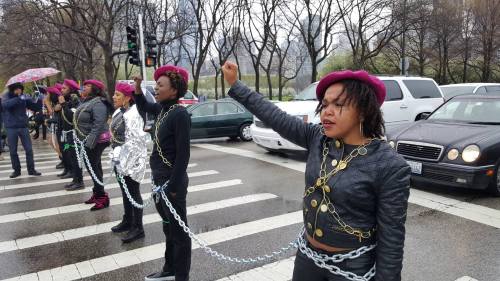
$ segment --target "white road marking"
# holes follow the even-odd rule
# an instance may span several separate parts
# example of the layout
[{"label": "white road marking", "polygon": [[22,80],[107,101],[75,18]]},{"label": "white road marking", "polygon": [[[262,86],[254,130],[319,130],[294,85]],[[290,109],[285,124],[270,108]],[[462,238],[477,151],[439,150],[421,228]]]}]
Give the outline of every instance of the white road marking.
[{"label": "white road marking", "polygon": [[[495,227],[500,229],[500,211],[490,208],[453,199],[412,188],[410,194],[409,203],[418,205],[464,218],[473,221]],[[304,172],[305,170],[306,163],[291,159],[281,159],[267,155],[242,149],[223,147],[218,145],[208,144],[196,144],[195,146],[201,148],[213,150],[220,152],[251,158],[264,161],[273,164],[292,169],[297,171]]]},{"label": "white road marking", "polygon": [[[5,281],[33,280],[40,281],[50,276],[54,280],[58,280],[63,279],[67,281],[75,280],[118,269],[162,258],[164,257],[165,243],[158,243],[152,245],[128,251],[84,261],[77,263],[33,273],[27,274],[12,278],[1,280]],[[288,226],[302,222],[302,211],[294,212],[262,219],[232,226],[204,233],[198,234],[198,237],[203,240],[209,245],[220,243],[255,234]],[[198,245],[193,242],[193,249],[199,249]],[[60,271],[64,268],[64,272]]]},{"label": "white road marking", "polygon": [[455,280],[456,281],[478,281],[478,280],[468,276],[464,276],[462,277]]},{"label": "white road marking", "polygon": [[264,266],[259,267],[226,277],[222,278],[216,281],[275,281],[288,281],[292,279],[294,264],[295,257],[291,257],[286,259],[264,265]]},{"label": "white road marking", "polygon": [[[0,253],[2,253],[35,247],[65,241],[77,239],[110,232],[110,228],[121,222],[119,220],[111,222],[77,228],[52,233],[22,238],[14,240],[0,242]],[[221,209],[277,198],[276,195],[268,193],[263,193],[259,194],[255,194],[211,202],[190,206],[186,209],[189,216],[193,215]],[[143,216],[143,224],[145,225],[163,221],[161,217],[156,213]]]},{"label": "white road marking", "polygon": [[[9,185],[5,185],[1,187],[0,186],[0,191],[3,190],[7,190],[25,188],[29,187],[42,186],[58,184],[63,183],[68,183],[72,181],[72,179],[59,179],[57,180],[43,181],[31,183],[26,183]],[[213,170],[207,170],[209,171],[199,172],[197,173],[205,173],[202,175],[207,175],[218,174],[218,172]],[[82,180],[91,180],[91,176],[86,176],[82,178],[84,179]],[[108,178],[109,177],[109,173],[104,173],[104,178]]]}]

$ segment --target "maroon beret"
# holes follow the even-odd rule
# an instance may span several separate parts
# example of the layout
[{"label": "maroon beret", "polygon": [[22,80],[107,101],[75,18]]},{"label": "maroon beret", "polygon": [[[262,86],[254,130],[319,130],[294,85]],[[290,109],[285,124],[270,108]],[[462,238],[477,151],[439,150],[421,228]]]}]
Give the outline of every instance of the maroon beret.
[{"label": "maroon beret", "polygon": [[55,85],[54,86],[48,87],[46,90],[48,93],[58,95],[58,96],[62,94],[59,88]]},{"label": "maroon beret", "polygon": [[177,73],[182,77],[186,84],[187,85],[188,84],[189,74],[187,70],[181,67],[172,65],[166,65],[159,67],[154,73],[154,78],[156,82],[159,78],[159,77],[168,72],[172,72]]},{"label": "maroon beret", "polygon": [[316,89],[316,95],[318,100],[321,101],[323,98],[327,89],[333,84],[340,81],[345,80],[357,80],[366,84],[374,90],[379,106],[383,104],[386,95],[386,91],[384,83],[377,77],[369,74],[363,70],[357,71],[346,70],[342,71],[338,71],[332,72],[327,75],[321,79]]},{"label": "maroon beret", "polygon": [[74,90],[79,90],[80,87],[79,86],[77,82],[73,80],[69,79],[65,79],[63,83],[64,84],[68,86],[70,88]]},{"label": "maroon beret", "polygon": [[119,92],[126,96],[131,97],[133,97],[133,95],[135,88],[127,83],[122,82],[118,82],[115,87],[115,91]]},{"label": "maroon beret", "polygon": [[96,80],[92,79],[94,80],[88,80],[84,81],[83,85],[90,84],[95,86],[101,90],[102,91],[104,91],[104,87],[105,89],[103,82],[99,81],[100,80]]},{"label": "maroon beret", "polygon": [[56,85],[55,83],[53,87],[57,88],[60,92],[61,91],[63,86],[61,83],[56,83]]}]

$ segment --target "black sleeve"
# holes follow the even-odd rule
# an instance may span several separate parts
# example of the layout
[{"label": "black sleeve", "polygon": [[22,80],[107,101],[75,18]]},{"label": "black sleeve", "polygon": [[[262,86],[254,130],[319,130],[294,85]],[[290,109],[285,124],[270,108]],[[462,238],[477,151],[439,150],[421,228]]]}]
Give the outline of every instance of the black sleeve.
[{"label": "black sleeve", "polygon": [[96,102],[92,107],[92,118],[93,116],[92,126],[91,130],[86,140],[85,145],[87,148],[92,149],[96,146],[98,140],[101,133],[104,132],[108,117],[108,110],[106,106],[103,102]]},{"label": "black sleeve", "polygon": [[66,102],[62,104],[62,110],[61,114],[63,115],[65,119],[64,121],[66,122],[66,121],[70,123],[71,124],[72,122],[74,113],[72,109],[76,108],[75,104],[71,101],[66,101]]},{"label": "black sleeve", "polygon": [[136,103],[138,111],[141,113],[142,112],[157,115],[160,113],[161,109],[161,105],[156,103],[152,103],[148,101],[147,100],[143,94],[134,94],[134,102]]},{"label": "black sleeve", "polygon": [[407,211],[410,183],[410,167],[405,164],[395,165],[387,169],[385,177],[377,193],[377,237],[376,260],[376,270],[375,281],[400,281],[402,268],[404,243],[405,239],[405,224]]},{"label": "black sleeve", "polygon": [[319,125],[315,125],[310,123],[306,123],[302,120],[294,116],[288,114],[269,101],[265,100],[263,96],[252,90],[245,85],[241,81],[237,81],[229,90],[228,95],[236,100],[243,105],[253,114],[263,122],[277,132],[283,137],[300,146],[308,149],[311,141],[316,135],[321,133]]},{"label": "black sleeve", "polygon": [[190,157],[190,138],[191,120],[189,115],[186,110],[182,110],[177,113],[173,121],[175,128],[175,145],[176,155],[174,160],[172,173],[169,182],[169,191],[173,193],[181,192],[185,192],[185,190],[178,190],[179,187],[186,188],[182,186],[182,182],[184,175],[186,172]]},{"label": "black sleeve", "polygon": [[41,111],[43,107],[43,103],[41,102],[34,102],[31,98],[27,98],[29,99],[26,99],[26,107],[31,110],[35,112]]}]

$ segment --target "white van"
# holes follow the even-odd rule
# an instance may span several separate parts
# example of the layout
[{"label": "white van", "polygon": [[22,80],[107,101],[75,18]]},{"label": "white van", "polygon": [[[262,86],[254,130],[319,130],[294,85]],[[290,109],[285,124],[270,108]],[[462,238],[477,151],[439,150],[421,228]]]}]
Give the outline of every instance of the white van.
[{"label": "white van", "polygon": [[[442,93],[437,84],[433,79],[429,78],[397,76],[380,76],[379,78],[385,83],[387,95],[382,109],[387,131],[388,129],[402,125],[418,120],[423,113],[430,113],[444,102]],[[298,94],[293,101],[276,103],[276,105],[289,114],[308,122],[316,124],[320,123],[320,118],[315,113],[318,103],[316,96],[316,89],[318,82],[315,82]],[[254,122],[251,126],[251,130],[253,141],[258,145],[270,151],[297,151],[305,149],[290,142],[268,127],[260,120],[254,117]]]}]

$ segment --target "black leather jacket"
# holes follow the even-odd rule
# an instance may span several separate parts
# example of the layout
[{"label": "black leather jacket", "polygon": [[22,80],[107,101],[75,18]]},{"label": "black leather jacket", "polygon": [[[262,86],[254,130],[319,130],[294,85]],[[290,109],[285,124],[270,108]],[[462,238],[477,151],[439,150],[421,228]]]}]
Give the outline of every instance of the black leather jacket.
[{"label": "black leather jacket", "polygon": [[[404,159],[382,140],[374,140],[367,147],[367,154],[353,159],[345,170],[341,171],[327,181],[328,187],[324,194],[328,197],[341,219],[355,230],[366,232],[375,230],[369,237],[361,238],[347,233],[330,212],[323,207],[323,188],[318,188],[304,198],[303,207],[305,229],[309,235],[319,242],[333,247],[346,248],[355,248],[376,243],[376,271],[375,280],[380,281],[401,280],[406,214],[409,194],[410,170]],[[300,119],[287,114],[239,81],[230,88],[229,95],[245,106],[253,114],[283,137],[308,150],[308,156],[305,175],[305,189],[314,186],[319,176],[320,166],[322,161],[323,145],[326,140],[330,143],[327,161],[327,172],[332,171],[333,167],[331,163],[333,159],[341,160],[342,148],[336,148],[335,142],[322,134],[319,125],[307,124]]]}]

